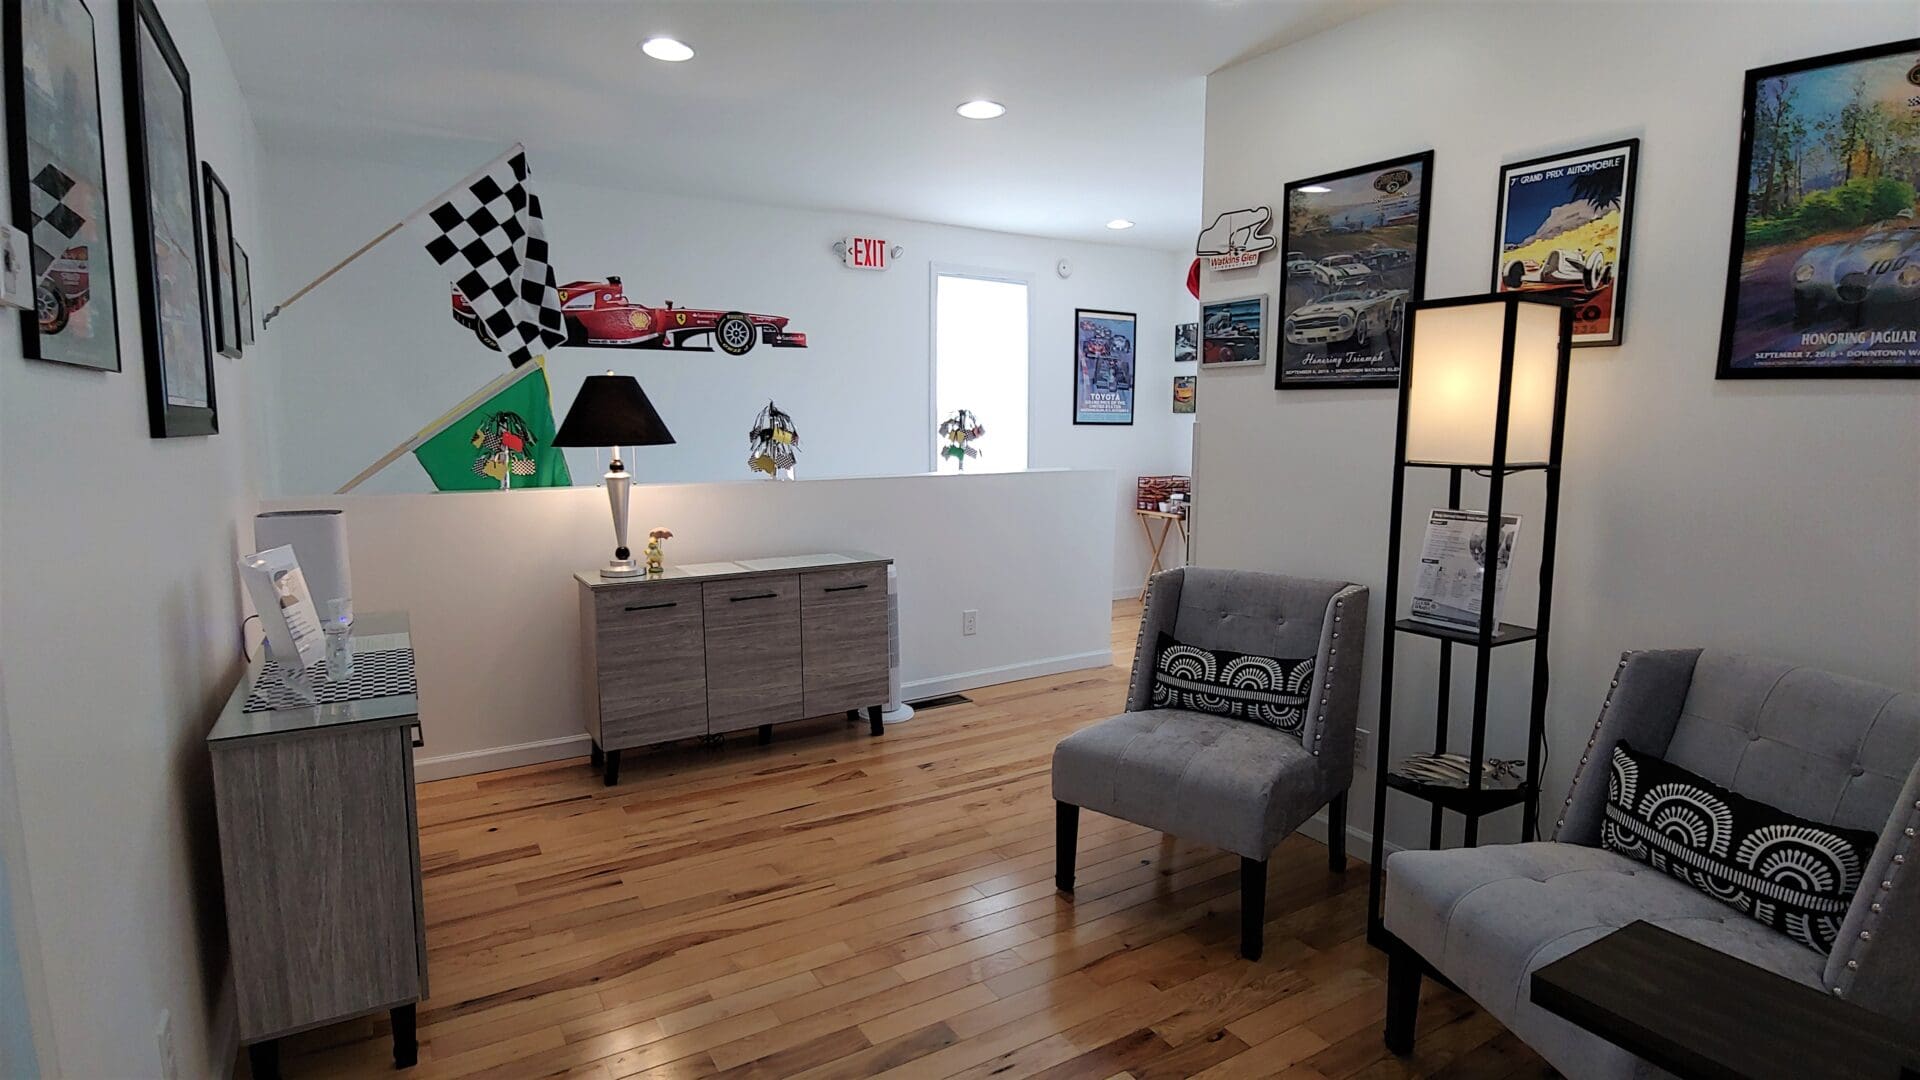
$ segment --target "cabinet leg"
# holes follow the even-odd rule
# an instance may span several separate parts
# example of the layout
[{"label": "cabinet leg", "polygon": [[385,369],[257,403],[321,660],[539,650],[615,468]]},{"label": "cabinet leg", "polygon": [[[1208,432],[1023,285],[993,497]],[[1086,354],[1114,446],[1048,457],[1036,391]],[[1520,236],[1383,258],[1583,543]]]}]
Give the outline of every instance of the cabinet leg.
[{"label": "cabinet leg", "polygon": [[602,768],[603,762],[603,752],[597,741],[591,744],[590,757],[590,767],[596,769]]},{"label": "cabinet leg", "polygon": [[254,1080],[279,1080],[280,1075],[278,1045],[278,1040],[268,1040],[248,1045],[247,1050],[250,1069]]},{"label": "cabinet leg", "polygon": [[772,741],[773,727],[771,724],[763,724],[758,727],[758,741],[760,745],[767,745]]},{"label": "cabinet leg", "polygon": [[883,711],[879,705],[868,707],[867,712],[870,723],[870,735],[879,736],[884,733],[884,727],[881,715]]},{"label": "cabinet leg", "polygon": [[847,712],[847,719],[850,721],[859,721],[862,717],[859,709],[849,709]]},{"label": "cabinet leg", "polygon": [[408,1004],[390,1010],[393,1042],[393,1054],[396,1068],[410,1068],[418,1063],[418,1045],[416,1035],[416,1004]]},{"label": "cabinet leg", "polygon": [[617,749],[604,751],[604,785],[610,787],[618,785],[621,751]]}]

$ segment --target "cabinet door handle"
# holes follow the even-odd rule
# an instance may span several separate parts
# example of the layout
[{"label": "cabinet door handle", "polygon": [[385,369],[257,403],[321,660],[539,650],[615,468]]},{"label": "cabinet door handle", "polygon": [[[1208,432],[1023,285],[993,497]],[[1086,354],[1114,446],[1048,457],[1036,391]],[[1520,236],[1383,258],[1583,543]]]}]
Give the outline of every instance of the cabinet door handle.
[{"label": "cabinet door handle", "polygon": [[868,588],[868,583],[855,584],[838,586],[831,586],[825,587],[823,591],[827,593],[861,590]]},{"label": "cabinet door handle", "polygon": [[677,602],[663,602],[661,603],[635,605],[627,605],[624,611],[631,612],[672,608],[677,606]]},{"label": "cabinet door handle", "polygon": [[739,602],[764,599],[777,598],[779,594],[775,592],[767,592],[755,594],[735,596],[729,598],[731,602]]}]

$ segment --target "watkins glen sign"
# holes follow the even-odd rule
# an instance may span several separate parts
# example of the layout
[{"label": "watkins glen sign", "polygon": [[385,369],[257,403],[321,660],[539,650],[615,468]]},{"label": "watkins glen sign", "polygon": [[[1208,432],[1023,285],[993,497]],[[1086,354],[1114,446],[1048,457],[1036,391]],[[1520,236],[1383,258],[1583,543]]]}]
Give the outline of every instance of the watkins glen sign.
[{"label": "watkins glen sign", "polygon": [[1264,254],[1276,246],[1275,238],[1267,234],[1273,218],[1272,208],[1262,206],[1220,213],[1197,237],[1195,254],[1215,272],[1256,266]]}]

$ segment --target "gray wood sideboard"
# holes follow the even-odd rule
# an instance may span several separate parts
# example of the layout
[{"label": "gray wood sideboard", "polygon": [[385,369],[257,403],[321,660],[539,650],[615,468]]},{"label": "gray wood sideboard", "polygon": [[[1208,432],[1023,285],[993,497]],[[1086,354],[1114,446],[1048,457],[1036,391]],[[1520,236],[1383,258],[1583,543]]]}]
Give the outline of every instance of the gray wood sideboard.
[{"label": "gray wood sideboard", "polygon": [[867,710],[873,736],[882,734],[881,707],[888,697],[887,558],[856,551],[672,566],[660,575],[604,579],[598,572],[578,573],[587,721],[595,762],[604,767],[606,785],[617,784],[621,750],[679,739],[756,728],[762,741],[769,740],[773,724],[843,711]]},{"label": "gray wood sideboard", "polygon": [[[416,1063],[415,1005],[427,995],[427,960],[413,760],[418,717],[417,694],[395,694],[303,708],[245,713],[244,705],[265,661],[255,661],[208,736],[240,1036],[258,1080],[278,1075],[277,1039],[300,1031],[380,1011],[391,1014],[396,1065]],[[411,647],[406,615],[358,616],[353,636],[356,655]]]}]

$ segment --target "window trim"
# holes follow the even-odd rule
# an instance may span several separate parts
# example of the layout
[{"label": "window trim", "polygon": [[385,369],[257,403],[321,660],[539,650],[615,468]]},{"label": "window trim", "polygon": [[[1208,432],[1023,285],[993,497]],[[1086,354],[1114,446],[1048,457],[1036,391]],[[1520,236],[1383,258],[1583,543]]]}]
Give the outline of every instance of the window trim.
[{"label": "window trim", "polygon": [[1028,271],[999,269],[967,264],[931,262],[929,266],[927,323],[928,332],[926,414],[929,425],[926,452],[927,472],[939,473],[938,453],[930,433],[942,419],[938,413],[938,309],[939,282],[942,277],[956,277],[1022,285],[1026,292],[1027,338],[1027,454],[1020,467],[1023,471],[1031,468],[1034,424],[1034,400],[1032,370],[1034,323],[1034,291],[1036,275]]}]

